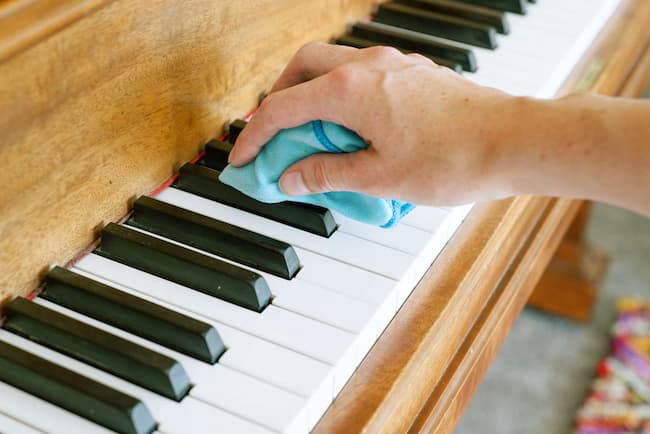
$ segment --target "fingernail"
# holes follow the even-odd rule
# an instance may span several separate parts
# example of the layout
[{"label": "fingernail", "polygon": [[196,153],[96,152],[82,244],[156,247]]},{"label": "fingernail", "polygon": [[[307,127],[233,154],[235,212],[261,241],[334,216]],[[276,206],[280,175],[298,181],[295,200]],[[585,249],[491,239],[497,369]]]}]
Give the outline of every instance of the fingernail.
[{"label": "fingernail", "polygon": [[235,146],[230,152],[228,156],[228,163],[233,165],[237,167],[241,166],[241,159],[242,161],[240,147]]},{"label": "fingernail", "polygon": [[283,192],[288,195],[293,196],[300,196],[305,195],[310,193],[305,184],[302,176],[300,172],[292,172],[286,174],[281,177],[280,182],[280,187]]}]

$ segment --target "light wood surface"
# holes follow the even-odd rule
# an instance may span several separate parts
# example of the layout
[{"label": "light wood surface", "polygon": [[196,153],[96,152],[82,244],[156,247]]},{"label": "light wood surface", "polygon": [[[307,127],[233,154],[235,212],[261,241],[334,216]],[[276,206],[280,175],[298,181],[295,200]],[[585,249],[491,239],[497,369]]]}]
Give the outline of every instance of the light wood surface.
[{"label": "light wood surface", "polygon": [[565,238],[560,245],[528,301],[529,305],[549,313],[577,321],[584,322],[590,319],[593,306],[597,296],[597,291],[607,270],[609,258],[606,253],[583,240],[574,240]]},{"label": "light wood surface", "polygon": [[648,90],[650,87],[650,41],[646,46],[645,51],[631,75],[629,77],[620,93],[622,96],[631,97],[638,97]]},{"label": "light wood surface", "polygon": [[106,5],[110,0],[57,0],[53,1],[31,0],[0,0],[0,62],[1,62],[39,42],[75,21],[88,15],[102,6]]},{"label": "light wood surface", "polygon": [[[0,61],[0,161],[4,164],[0,179],[0,300],[34,290],[43,272],[53,263],[64,264],[94,240],[96,229],[125,215],[129,199],[148,192],[170,177],[180,164],[192,158],[206,141],[221,133],[224,121],[244,114],[257,104],[260,93],[268,88],[290,56],[306,41],[325,40],[343,31],[346,23],[369,13],[371,0],[260,0],[240,2],[153,0],[115,0],[35,43],[17,44],[22,50]],[[25,24],[24,33],[35,33],[46,24],[37,19]],[[17,37],[1,31],[0,47],[12,47]],[[85,2],[62,0],[58,4],[79,5]]]}]

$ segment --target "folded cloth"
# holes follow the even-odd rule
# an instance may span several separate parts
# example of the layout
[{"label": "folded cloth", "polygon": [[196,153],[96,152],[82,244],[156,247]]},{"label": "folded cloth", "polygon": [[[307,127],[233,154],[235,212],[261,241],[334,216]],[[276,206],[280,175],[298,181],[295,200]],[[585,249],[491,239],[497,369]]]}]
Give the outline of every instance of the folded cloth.
[{"label": "folded cloth", "polygon": [[262,202],[271,203],[290,201],[308,203],[325,207],[362,222],[387,228],[394,226],[398,221],[414,208],[413,204],[391,199],[383,199],[353,192],[330,192],[298,196],[288,196],[281,191],[278,182],[280,177],[286,169],[296,162],[313,154],[325,152],[337,153],[358,151],[368,146],[355,132],[336,124],[317,120],[305,124],[298,127],[282,130],[273,137],[263,148],[254,161],[242,167],[227,166],[219,177],[221,181]]}]

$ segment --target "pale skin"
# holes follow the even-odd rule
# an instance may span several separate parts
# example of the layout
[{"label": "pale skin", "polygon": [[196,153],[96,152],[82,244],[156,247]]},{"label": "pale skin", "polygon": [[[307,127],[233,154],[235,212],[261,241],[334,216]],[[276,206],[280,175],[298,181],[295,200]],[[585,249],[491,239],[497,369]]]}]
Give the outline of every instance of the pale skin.
[{"label": "pale skin", "polygon": [[524,194],[572,197],[606,202],[650,216],[650,104],[646,101],[603,97],[587,94],[578,94],[552,100],[515,97],[494,89],[479,86],[419,55],[404,55],[391,48],[377,47],[362,50],[320,43],[304,46],[289,63],[248,125],[240,135],[230,157],[231,164],[239,166],[250,162],[270,138],[281,129],[293,127],[317,119],[335,122],[357,132],[369,144],[366,150],[348,154],[320,154],[304,159],[286,170],[280,180],[281,189],[290,196],[329,191],[356,191],[379,197],[391,197],[425,205],[446,206]]}]

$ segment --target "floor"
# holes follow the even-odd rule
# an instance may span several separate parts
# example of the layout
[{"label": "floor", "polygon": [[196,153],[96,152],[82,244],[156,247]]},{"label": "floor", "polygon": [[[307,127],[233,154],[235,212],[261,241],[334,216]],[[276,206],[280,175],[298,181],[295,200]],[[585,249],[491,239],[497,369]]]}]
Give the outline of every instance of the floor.
[{"label": "floor", "polygon": [[650,220],[628,212],[605,205],[596,205],[588,229],[588,239],[609,253],[612,259],[607,277],[599,293],[592,319],[586,324],[578,324],[541,313],[532,309],[525,309],[507,338],[457,428],[454,434],[571,434],[574,414],[582,402],[589,387],[597,361],[607,353],[609,340],[608,331],[614,317],[614,304],[618,296],[629,295],[650,298]]}]

